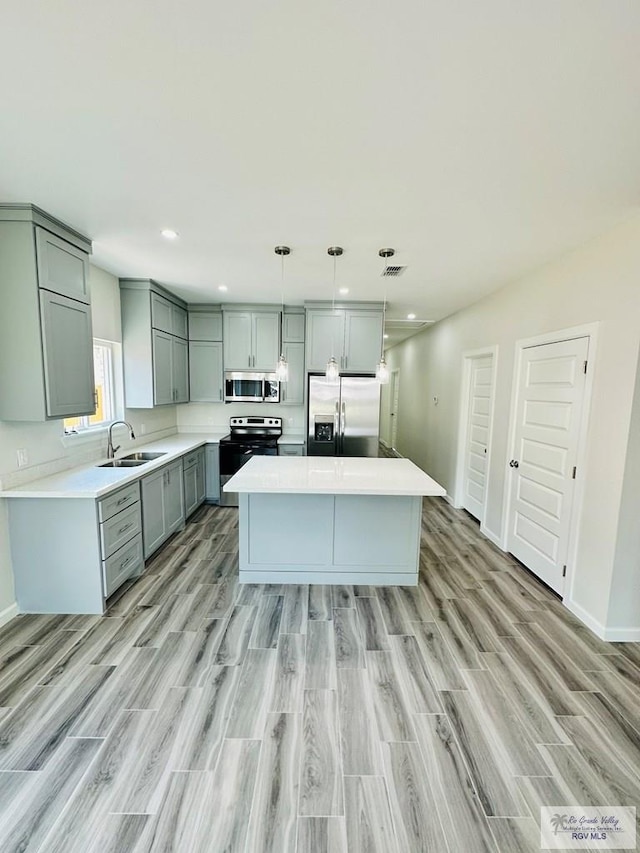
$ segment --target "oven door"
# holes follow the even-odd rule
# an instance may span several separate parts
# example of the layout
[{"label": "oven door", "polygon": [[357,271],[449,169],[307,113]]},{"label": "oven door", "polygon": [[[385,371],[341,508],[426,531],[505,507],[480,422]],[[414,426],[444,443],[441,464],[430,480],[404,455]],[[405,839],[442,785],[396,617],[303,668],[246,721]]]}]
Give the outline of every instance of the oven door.
[{"label": "oven door", "polygon": [[234,474],[254,455],[278,455],[277,444],[231,442],[220,442],[220,506],[238,506],[238,493],[228,493],[223,491],[223,487]]}]

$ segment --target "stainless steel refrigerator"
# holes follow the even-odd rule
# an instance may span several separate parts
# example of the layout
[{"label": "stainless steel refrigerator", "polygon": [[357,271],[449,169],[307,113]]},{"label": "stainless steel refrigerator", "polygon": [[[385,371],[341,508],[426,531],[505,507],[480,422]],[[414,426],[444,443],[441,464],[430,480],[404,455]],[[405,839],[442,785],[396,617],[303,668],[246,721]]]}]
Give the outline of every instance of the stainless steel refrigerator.
[{"label": "stainless steel refrigerator", "polygon": [[373,376],[341,376],[337,382],[329,383],[324,376],[310,374],[308,382],[308,417],[307,454],[311,456],[369,456],[374,457],[378,455],[379,426],[380,384]]}]

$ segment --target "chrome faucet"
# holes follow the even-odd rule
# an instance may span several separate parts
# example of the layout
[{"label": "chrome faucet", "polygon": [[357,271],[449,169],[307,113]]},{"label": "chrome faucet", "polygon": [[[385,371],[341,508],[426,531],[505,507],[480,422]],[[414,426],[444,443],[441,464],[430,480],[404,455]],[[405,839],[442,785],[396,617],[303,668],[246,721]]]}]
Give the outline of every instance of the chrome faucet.
[{"label": "chrome faucet", "polygon": [[113,446],[112,430],[115,425],[122,424],[129,428],[130,434],[130,439],[134,441],[135,435],[132,426],[127,422],[123,420],[116,420],[109,425],[108,432],[108,440],[107,455],[109,459],[113,459],[116,451],[121,447],[119,446]]}]

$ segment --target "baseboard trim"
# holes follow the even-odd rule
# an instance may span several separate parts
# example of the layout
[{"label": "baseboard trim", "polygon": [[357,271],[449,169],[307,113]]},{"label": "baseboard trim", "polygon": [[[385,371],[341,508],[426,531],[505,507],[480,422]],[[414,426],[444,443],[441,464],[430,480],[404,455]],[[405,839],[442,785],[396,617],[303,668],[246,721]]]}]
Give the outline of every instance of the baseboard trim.
[{"label": "baseboard trim", "polygon": [[563,604],[595,634],[602,640],[609,642],[640,642],[640,627],[606,627],[599,622],[581,606],[571,599],[564,599]]},{"label": "baseboard trim", "polygon": [[18,605],[14,601],[14,603],[0,612],[0,626],[2,626],[10,621],[18,615],[19,615]]},{"label": "baseboard trim", "polygon": [[480,527],[480,531],[482,535],[503,552],[507,550],[499,536],[495,534],[481,523]]}]

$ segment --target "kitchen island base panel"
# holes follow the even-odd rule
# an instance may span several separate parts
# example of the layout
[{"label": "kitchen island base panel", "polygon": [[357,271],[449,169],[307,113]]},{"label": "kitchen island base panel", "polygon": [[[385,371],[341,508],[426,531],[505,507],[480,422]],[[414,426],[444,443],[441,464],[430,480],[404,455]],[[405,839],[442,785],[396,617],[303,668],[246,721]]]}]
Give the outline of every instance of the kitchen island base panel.
[{"label": "kitchen island base panel", "polygon": [[369,571],[361,573],[339,569],[334,570],[332,577],[327,571],[307,571],[302,569],[291,571],[280,571],[276,566],[273,570],[267,569],[257,571],[240,569],[239,576],[239,584],[288,584],[339,585],[396,586],[418,586],[418,574],[414,572],[402,573],[390,572],[373,574]]},{"label": "kitchen island base panel", "polygon": [[239,508],[239,582],[244,583],[292,583],[380,585],[413,585],[417,584],[421,521],[422,496],[402,495],[241,493]]}]

